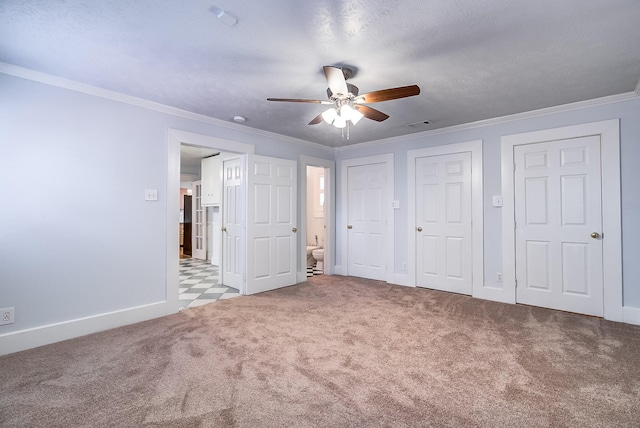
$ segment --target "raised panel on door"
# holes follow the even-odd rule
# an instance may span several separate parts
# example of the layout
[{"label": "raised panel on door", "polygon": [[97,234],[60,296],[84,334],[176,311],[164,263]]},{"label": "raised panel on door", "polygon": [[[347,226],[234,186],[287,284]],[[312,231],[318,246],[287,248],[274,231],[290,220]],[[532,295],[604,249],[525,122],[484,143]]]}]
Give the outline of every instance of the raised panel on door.
[{"label": "raised panel on door", "polygon": [[297,277],[296,271],[297,225],[296,184],[297,165],[294,161],[250,154],[247,161],[247,183],[248,199],[253,202],[247,214],[247,239],[248,240],[246,294],[253,294],[295,284]]},{"label": "raised panel on door", "polygon": [[523,145],[514,147],[514,190],[516,233],[516,300],[521,303],[599,316],[603,315],[602,240],[590,237],[593,232],[601,233],[602,223],[601,202],[600,147],[599,137],[595,136]]},{"label": "raised panel on door", "polygon": [[348,191],[347,222],[349,226],[347,232],[348,264],[347,269],[348,275],[381,280],[386,280],[385,244],[386,240],[386,219],[385,202],[388,198],[386,194],[386,164],[382,163],[352,166],[347,169],[347,187]]},{"label": "raised panel on door", "polygon": [[471,218],[472,214],[471,173],[471,154],[467,152],[452,154],[416,158],[416,258],[416,282],[417,286],[471,295],[472,291],[472,259]]},{"label": "raised panel on door", "polygon": [[239,158],[223,161],[223,193],[222,237],[223,241],[221,279],[223,284],[241,290],[244,267],[244,257],[242,229],[242,224],[244,204],[243,183],[243,173],[242,160]]}]

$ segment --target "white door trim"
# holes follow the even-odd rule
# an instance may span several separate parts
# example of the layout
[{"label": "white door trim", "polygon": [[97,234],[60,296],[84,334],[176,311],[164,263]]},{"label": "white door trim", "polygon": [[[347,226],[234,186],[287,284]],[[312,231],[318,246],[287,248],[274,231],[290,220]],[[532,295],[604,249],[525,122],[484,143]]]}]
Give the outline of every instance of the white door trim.
[{"label": "white door trim", "polygon": [[166,314],[178,313],[179,305],[179,214],[180,208],[179,204],[180,192],[180,147],[181,143],[239,153],[255,153],[255,145],[242,143],[170,128],[168,132],[167,161],[167,178],[166,201],[167,212],[166,243]]},{"label": "white door trim", "polygon": [[341,205],[342,213],[336,225],[342,230],[340,266],[335,267],[337,274],[347,275],[348,271],[348,250],[347,227],[348,186],[347,173],[349,167],[384,163],[386,166],[386,175],[387,180],[385,192],[387,196],[386,213],[387,219],[387,223],[385,232],[386,238],[385,248],[387,248],[387,253],[385,258],[386,266],[385,270],[387,282],[393,274],[395,245],[394,232],[394,211],[392,203],[394,192],[394,157],[393,153],[381,155],[341,160]]},{"label": "white door trim", "polygon": [[483,201],[482,140],[471,141],[437,146],[407,151],[407,167],[408,173],[407,177],[408,191],[407,195],[408,225],[408,262],[407,262],[409,285],[416,287],[416,237],[415,228],[416,222],[415,187],[416,173],[416,159],[422,157],[444,155],[466,152],[471,152],[472,222],[472,269],[473,297],[500,301],[500,294],[496,293],[495,289],[484,287],[484,256],[483,231],[484,227],[483,218]]},{"label": "white door trim", "polygon": [[604,319],[623,322],[622,256],[621,223],[620,151],[619,119],[603,121],[505,136],[501,137],[501,163],[503,210],[502,214],[503,282],[505,301],[516,303],[515,275],[514,184],[513,168],[514,162],[514,146],[594,135],[599,135],[601,143],[602,192],[603,252]]},{"label": "white door trim", "polygon": [[298,282],[302,282],[306,281],[306,246],[307,226],[306,222],[307,214],[307,176],[306,172],[308,166],[319,167],[325,168],[325,222],[326,228],[324,260],[324,273],[330,275],[335,273],[335,180],[335,176],[336,166],[334,161],[325,159],[301,155],[299,165],[299,171],[298,175],[300,183],[299,188],[299,212],[300,212],[298,244],[300,249],[300,258],[298,276]]}]

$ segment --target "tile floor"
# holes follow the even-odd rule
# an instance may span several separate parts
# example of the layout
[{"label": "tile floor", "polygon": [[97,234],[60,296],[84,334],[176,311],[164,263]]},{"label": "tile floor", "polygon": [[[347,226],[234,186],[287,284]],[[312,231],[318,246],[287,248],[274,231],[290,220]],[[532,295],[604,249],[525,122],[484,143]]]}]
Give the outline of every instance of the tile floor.
[{"label": "tile floor", "polygon": [[179,278],[180,282],[179,289],[179,306],[180,310],[187,308],[194,307],[224,299],[234,298],[240,296],[238,289],[225,286],[218,283],[219,278],[218,267],[213,265],[206,261],[192,258],[185,259],[180,259]]}]

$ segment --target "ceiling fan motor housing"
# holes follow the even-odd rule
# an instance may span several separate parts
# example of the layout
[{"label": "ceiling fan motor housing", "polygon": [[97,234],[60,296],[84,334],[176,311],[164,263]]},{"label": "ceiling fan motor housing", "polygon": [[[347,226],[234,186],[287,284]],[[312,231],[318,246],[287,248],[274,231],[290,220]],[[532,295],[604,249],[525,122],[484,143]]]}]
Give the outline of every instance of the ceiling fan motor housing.
[{"label": "ceiling fan motor housing", "polygon": [[[352,98],[357,97],[359,92],[359,88],[353,84],[347,83],[347,87],[349,92],[349,94],[345,94],[347,99],[348,98]],[[327,88],[327,94],[329,99],[333,100],[336,98],[330,88]],[[352,95],[353,97],[350,96]]]}]

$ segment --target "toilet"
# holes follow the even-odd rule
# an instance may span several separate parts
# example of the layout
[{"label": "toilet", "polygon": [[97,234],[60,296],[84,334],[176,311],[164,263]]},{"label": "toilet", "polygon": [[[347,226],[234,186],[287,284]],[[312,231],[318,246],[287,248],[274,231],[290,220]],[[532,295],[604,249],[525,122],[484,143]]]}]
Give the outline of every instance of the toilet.
[{"label": "toilet", "polygon": [[313,251],[319,248],[319,246],[315,246],[309,245],[306,247],[307,263],[307,268],[308,268],[312,267],[315,261],[315,260],[312,254]]},{"label": "toilet", "polygon": [[317,271],[323,271],[324,269],[324,249],[322,248],[317,248],[312,251],[312,255],[315,260],[317,261],[316,268]]}]

